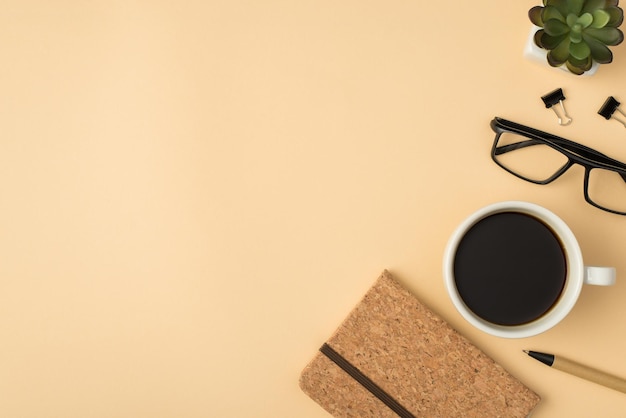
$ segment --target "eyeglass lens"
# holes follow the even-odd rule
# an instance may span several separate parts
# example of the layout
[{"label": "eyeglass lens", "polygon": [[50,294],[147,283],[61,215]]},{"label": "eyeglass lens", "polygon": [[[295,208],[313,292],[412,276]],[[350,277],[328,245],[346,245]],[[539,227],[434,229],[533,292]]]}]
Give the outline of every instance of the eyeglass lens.
[{"label": "eyeglass lens", "polygon": [[612,171],[598,168],[594,168],[589,171],[587,195],[589,199],[601,207],[619,212],[626,212],[626,181],[619,173]]},{"label": "eyeglass lens", "polygon": [[519,175],[529,180],[539,182],[546,181],[564,167],[568,162],[568,158],[563,154],[548,145],[518,134],[507,132],[503,132],[500,136],[497,145],[495,158],[497,162]]}]

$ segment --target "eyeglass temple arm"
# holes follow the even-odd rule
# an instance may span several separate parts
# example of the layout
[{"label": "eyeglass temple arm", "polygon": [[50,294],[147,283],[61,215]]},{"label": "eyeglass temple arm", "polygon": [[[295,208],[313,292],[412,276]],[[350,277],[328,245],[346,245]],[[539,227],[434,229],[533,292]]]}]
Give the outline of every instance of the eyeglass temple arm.
[{"label": "eyeglass temple arm", "polygon": [[[554,136],[548,135],[548,140],[569,151],[577,154],[593,161],[601,162],[622,170],[626,170],[626,165],[609,157],[604,154],[578,143]],[[497,147],[495,151],[496,155],[500,155],[514,150],[540,144],[542,144],[542,141],[535,139],[529,139],[514,144],[510,144]],[[626,175],[619,174],[624,177],[626,182]]]},{"label": "eyeglass temple arm", "polygon": [[[570,151],[590,159],[599,159],[604,162],[614,164],[616,162],[609,157],[596,151],[579,144],[571,143],[567,140],[551,136],[550,141]],[[499,155],[515,150],[531,146],[544,144],[544,142],[536,139],[530,139],[518,142],[513,144],[504,145],[496,147],[496,154]]]},{"label": "eyeglass temple arm", "polygon": [[519,149],[524,148],[535,145],[539,145],[543,143],[541,141],[533,139],[528,139],[530,140],[522,141],[517,143],[505,145],[497,146],[495,149],[495,155],[500,155]]},{"label": "eyeglass temple arm", "polygon": [[[502,146],[502,153],[512,151],[512,150],[541,143],[545,140],[553,143],[563,148],[580,156],[614,166],[619,169],[626,170],[626,165],[603,154],[593,149],[580,144],[543,131],[500,118],[496,117],[491,122],[492,129],[496,132],[502,133],[508,131],[514,132],[530,138],[529,140],[520,142],[511,146]],[[533,136],[540,139],[532,139]]]},{"label": "eyeglass temple arm", "polygon": [[[601,153],[579,144],[574,143],[560,138],[551,138],[551,140],[564,148],[592,159],[600,159],[612,165],[618,164],[622,164]],[[541,144],[544,142],[534,139],[530,139],[513,144],[504,145],[496,147],[494,151],[495,155],[500,155],[519,149],[535,145]],[[626,182],[626,174],[618,173],[622,179]]]}]

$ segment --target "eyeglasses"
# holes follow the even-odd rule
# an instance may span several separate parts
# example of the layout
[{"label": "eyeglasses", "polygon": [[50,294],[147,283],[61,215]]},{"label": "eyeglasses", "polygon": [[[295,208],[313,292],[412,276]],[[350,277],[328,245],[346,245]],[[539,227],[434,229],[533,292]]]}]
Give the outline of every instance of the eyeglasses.
[{"label": "eyeglasses", "polygon": [[493,161],[507,171],[523,180],[542,185],[550,183],[559,177],[575,164],[583,166],[585,170],[584,181],[584,198],[590,204],[605,211],[626,216],[626,165],[584,145],[529,127],[497,117],[491,121],[491,128],[496,134],[491,153]]}]

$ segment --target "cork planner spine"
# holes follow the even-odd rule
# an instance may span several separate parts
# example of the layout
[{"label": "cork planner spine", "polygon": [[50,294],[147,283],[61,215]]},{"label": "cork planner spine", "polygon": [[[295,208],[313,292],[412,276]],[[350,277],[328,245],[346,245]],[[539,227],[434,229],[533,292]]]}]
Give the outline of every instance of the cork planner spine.
[{"label": "cork planner spine", "polygon": [[395,280],[388,271],[385,271],[301,373],[300,386],[304,392],[335,417],[482,417],[526,418],[540,400],[539,396],[530,390],[423,304]]}]

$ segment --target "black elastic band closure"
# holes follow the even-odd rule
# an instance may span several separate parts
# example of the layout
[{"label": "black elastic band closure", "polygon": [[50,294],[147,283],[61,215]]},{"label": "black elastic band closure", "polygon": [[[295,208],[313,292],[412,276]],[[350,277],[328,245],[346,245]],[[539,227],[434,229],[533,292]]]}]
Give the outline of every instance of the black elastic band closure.
[{"label": "black elastic band closure", "polygon": [[381,401],[402,418],[414,418],[416,417],[407,410],[381,388],[377,385],[332,348],[327,344],[325,342],[319,351],[321,352],[364,387],[377,398]]}]

